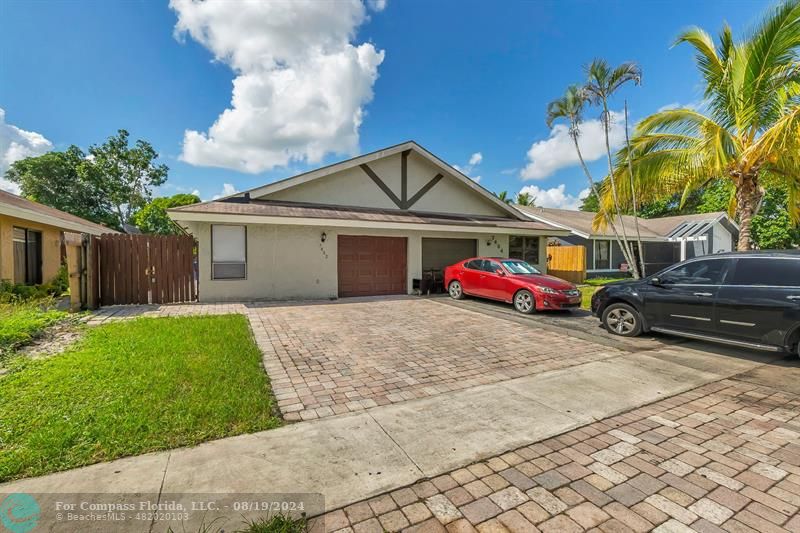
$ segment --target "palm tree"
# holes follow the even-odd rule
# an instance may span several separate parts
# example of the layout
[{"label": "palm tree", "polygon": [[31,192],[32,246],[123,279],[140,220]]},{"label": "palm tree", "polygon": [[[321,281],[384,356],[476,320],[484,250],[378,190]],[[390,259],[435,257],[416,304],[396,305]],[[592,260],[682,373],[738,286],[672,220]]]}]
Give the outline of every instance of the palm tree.
[{"label": "palm tree", "polygon": [[521,192],[517,195],[515,203],[522,206],[528,206],[533,207],[535,202],[536,198],[532,196],[527,192]]},{"label": "palm tree", "polygon": [[[716,47],[711,35],[699,28],[688,29],[678,37],[675,44],[686,43],[695,48],[697,65],[705,84],[703,111],[685,108],[661,111],[638,123],[629,147],[617,153],[615,176],[620,177],[629,155],[640,198],[649,200],[681,192],[683,198],[715,179],[722,178],[733,183],[732,211],[740,227],[738,250],[747,250],[752,248],[751,225],[763,195],[763,184],[783,185],[789,190],[789,215],[796,225],[800,219],[800,0],[787,0],[770,11],[752,33],[739,42],[734,42],[730,27],[724,25]],[[604,188],[603,205],[610,205],[614,200],[612,179],[610,185]],[[619,199],[624,205],[631,200],[622,190]],[[599,216],[595,223],[601,225],[605,222]]]},{"label": "palm tree", "polygon": [[[601,121],[603,125],[609,172],[608,178],[614,206],[614,212],[620,221],[622,233],[622,244],[623,254],[633,269],[634,278],[640,278],[640,263],[633,254],[622,218],[617,185],[614,173],[614,160],[612,156],[610,145],[610,132],[611,114],[608,103],[610,98],[625,84],[632,81],[638,85],[641,80],[641,70],[636,63],[628,62],[622,64],[612,69],[604,59],[595,59],[586,69],[588,81],[584,88],[590,101],[594,104],[602,107]],[[634,223],[638,238],[638,247],[640,255],[643,249],[639,229],[637,214],[634,210]],[[630,198],[636,198],[632,188]],[[633,180],[631,176],[631,185],[633,188]]]},{"label": "palm tree", "polygon": [[[600,189],[594,180],[581,152],[578,140],[580,136],[580,129],[583,119],[583,110],[588,100],[584,88],[577,85],[570,85],[563,96],[549,103],[547,107],[546,124],[551,129],[556,120],[562,119],[567,121],[569,125],[569,135],[572,140],[582,168],[587,179],[591,190],[595,197],[600,198]],[[597,216],[603,219],[603,225],[611,228],[614,236],[621,250],[625,253],[625,249],[613,219],[608,210],[601,204]]]},{"label": "palm tree", "polygon": [[512,204],[512,198],[509,196],[507,191],[505,190],[504,190],[499,193],[496,193],[496,196],[502,201],[508,204]]}]

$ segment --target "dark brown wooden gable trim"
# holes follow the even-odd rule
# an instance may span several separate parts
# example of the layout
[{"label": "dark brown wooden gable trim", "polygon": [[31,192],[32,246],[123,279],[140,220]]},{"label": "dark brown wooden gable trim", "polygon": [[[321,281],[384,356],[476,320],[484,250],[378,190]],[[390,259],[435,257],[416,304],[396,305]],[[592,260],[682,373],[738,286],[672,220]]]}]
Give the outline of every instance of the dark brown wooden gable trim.
[{"label": "dark brown wooden gable trim", "polygon": [[405,202],[397,197],[393,192],[375,173],[367,164],[361,164],[360,167],[392,201],[401,209],[405,209]]},{"label": "dark brown wooden gable trim", "polygon": [[443,174],[439,173],[422,187],[419,191],[410,198],[407,197],[408,193],[408,167],[407,160],[411,150],[401,151],[401,196],[399,199],[388,185],[365,163],[359,165],[360,167],[386,195],[401,209],[407,210],[412,206],[443,178]]},{"label": "dark brown wooden gable trim", "polygon": [[406,150],[401,153],[401,200],[404,205],[407,203],[408,197],[407,193],[408,185],[408,169],[407,160],[411,150]]},{"label": "dark brown wooden gable trim", "polygon": [[443,178],[443,174],[439,173],[427,183],[413,196],[409,200],[405,202],[404,209],[408,209],[412,206]]}]

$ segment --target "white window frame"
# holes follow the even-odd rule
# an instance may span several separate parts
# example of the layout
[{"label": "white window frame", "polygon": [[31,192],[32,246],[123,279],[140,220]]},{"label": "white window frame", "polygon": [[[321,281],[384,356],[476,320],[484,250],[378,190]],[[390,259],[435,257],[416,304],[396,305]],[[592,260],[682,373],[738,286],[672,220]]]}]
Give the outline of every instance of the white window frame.
[{"label": "white window frame", "polygon": [[[210,263],[211,267],[210,276],[211,280],[218,281],[239,281],[247,279],[248,271],[248,229],[246,225],[240,224],[211,224],[210,233]],[[243,229],[244,235],[244,259],[243,263],[238,261],[214,261],[214,227],[217,226],[239,227]],[[214,277],[214,268],[215,264],[243,264],[244,268],[243,277]]]},{"label": "white window frame", "polygon": [[[593,239],[593,270],[599,270],[608,271],[613,270],[612,265],[613,251],[613,247],[611,239]],[[598,255],[597,250],[597,243],[604,242],[608,243],[608,268],[598,269],[597,264],[597,259]]]}]

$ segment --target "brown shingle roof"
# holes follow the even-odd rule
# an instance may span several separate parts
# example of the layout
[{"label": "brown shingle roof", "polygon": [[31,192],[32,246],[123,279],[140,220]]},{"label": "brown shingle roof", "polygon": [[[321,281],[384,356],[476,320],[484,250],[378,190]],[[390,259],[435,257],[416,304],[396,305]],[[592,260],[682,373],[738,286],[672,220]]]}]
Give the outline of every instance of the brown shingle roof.
[{"label": "brown shingle roof", "polygon": [[[521,206],[515,206],[522,212],[533,216],[540,217],[555,224],[562,226],[567,227],[583,234],[592,235],[613,237],[613,232],[610,227],[600,230],[594,230],[592,227],[595,216],[594,212],[579,211],[562,209]],[[642,237],[651,238],[656,238],[661,236],[644,225],[643,219],[640,219],[639,228]],[[624,227],[629,236],[635,234],[635,228],[634,217],[630,216],[623,216]],[[622,231],[618,223],[617,223],[618,230]]]},{"label": "brown shingle roof", "polygon": [[559,232],[559,229],[549,224],[537,221],[514,220],[509,218],[485,216],[432,213],[389,209],[357,207],[267,200],[251,200],[238,201],[215,201],[173,208],[168,210],[170,213],[185,212],[215,214],[312,218],[385,222],[394,222],[414,224],[434,224],[543,230]]},{"label": "brown shingle roof", "polygon": [[[610,227],[600,230],[593,229],[593,222],[597,213],[590,212],[551,208],[520,206],[516,208],[526,214],[544,219],[558,225],[567,227],[581,233],[595,236],[614,237],[613,231]],[[687,221],[714,220],[725,213],[712,213],[685,215],[647,219],[639,217],[639,230],[642,238],[663,238],[680,224]],[[622,215],[624,226],[627,236],[632,237],[636,235],[635,216]],[[620,226],[617,222],[617,228],[621,231]]]},{"label": "brown shingle roof", "polygon": [[[54,208],[35,202],[23,198],[5,191],[0,191],[0,208],[6,205],[26,212],[20,218],[55,226],[72,231],[77,231],[94,234],[109,233],[117,233],[116,231],[107,227],[87,220]],[[59,221],[67,224],[67,227],[58,225]],[[46,217],[52,221],[41,220],[41,217]],[[58,219],[53,222],[52,219]]]}]

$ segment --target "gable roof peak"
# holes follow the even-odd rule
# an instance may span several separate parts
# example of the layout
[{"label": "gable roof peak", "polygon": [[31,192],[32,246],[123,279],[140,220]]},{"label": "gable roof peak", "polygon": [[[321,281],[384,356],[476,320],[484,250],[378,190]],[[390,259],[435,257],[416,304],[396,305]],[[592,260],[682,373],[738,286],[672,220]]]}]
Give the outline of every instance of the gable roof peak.
[{"label": "gable roof peak", "polygon": [[507,214],[519,220],[523,220],[527,218],[518,211],[498,198],[491,192],[413,140],[407,141],[322,167],[228,196],[217,200],[218,201],[244,196],[249,194],[251,198],[258,198],[328,176],[338,172],[411,150],[424,158],[448,175],[459,181]]}]

